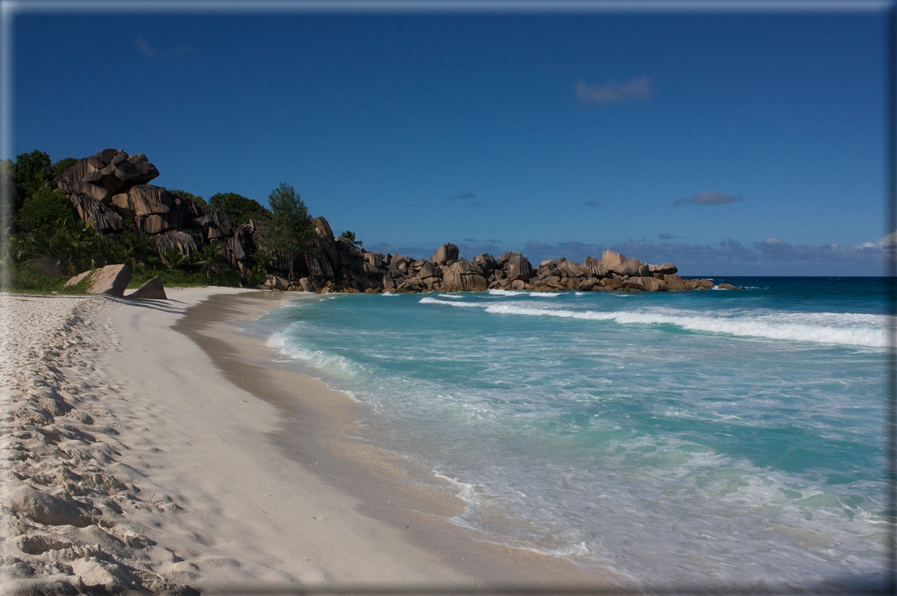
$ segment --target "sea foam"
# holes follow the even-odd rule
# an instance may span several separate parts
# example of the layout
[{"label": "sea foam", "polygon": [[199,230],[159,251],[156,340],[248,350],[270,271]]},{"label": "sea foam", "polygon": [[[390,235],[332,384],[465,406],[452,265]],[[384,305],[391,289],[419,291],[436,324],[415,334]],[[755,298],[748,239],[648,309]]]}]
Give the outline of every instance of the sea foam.
[{"label": "sea foam", "polygon": [[882,348],[888,346],[888,340],[885,332],[886,316],[848,313],[793,313],[781,312],[758,315],[734,316],[730,314],[713,315],[702,312],[668,309],[649,309],[618,311],[601,311],[546,308],[510,303],[495,304],[480,302],[455,303],[424,297],[420,303],[464,307],[479,307],[492,314],[561,318],[612,322],[622,325],[673,325],[685,330],[729,335],[739,337],[759,338]]}]

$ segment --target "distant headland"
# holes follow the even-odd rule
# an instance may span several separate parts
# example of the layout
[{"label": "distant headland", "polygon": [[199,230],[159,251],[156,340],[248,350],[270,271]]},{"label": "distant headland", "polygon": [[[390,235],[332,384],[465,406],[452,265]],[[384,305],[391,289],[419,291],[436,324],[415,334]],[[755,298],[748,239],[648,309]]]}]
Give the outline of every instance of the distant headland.
[{"label": "distant headland", "polygon": [[22,155],[0,178],[5,196],[15,196],[17,232],[13,259],[39,259],[54,250],[48,240],[63,223],[47,217],[64,197],[81,225],[78,234],[93,235],[89,258],[67,258],[68,274],[118,262],[146,270],[148,262],[171,271],[200,272],[222,284],[315,292],[414,293],[500,290],[650,292],[713,289],[710,279],[681,279],[674,264],[648,264],[606,249],[600,259],[587,256],[581,264],[562,257],[533,266],[520,252],[507,252],[497,257],[483,253],[470,260],[460,258],[458,246],[446,242],[427,260],[366,251],[351,231],[336,238],[324,216],[311,217],[292,187],[283,185],[271,195],[271,210],[235,193],[214,196],[209,204],[192,193],[149,185],[160,173],[144,154],[130,155],[122,150],[106,149],[83,159],[67,159],[52,166],[41,152]]}]

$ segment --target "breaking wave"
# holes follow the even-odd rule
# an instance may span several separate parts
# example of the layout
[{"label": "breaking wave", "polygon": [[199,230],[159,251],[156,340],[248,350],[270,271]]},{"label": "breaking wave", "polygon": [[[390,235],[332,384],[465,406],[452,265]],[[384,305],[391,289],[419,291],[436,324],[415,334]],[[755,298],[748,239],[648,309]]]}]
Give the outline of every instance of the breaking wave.
[{"label": "breaking wave", "polygon": [[699,312],[670,309],[649,309],[626,311],[603,311],[543,308],[515,303],[494,304],[479,302],[451,302],[430,298],[422,298],[420,303],[464,307],[479,307],[492,314],[561,318],[611,322],[623,325],[639,324],[648,325],[672,325],[688,331],[724,334],[732,336],[881,348],[889,346],[886,330],[887,316],[860,314],[771,312],[762,314],[742,315],[722,314],[714,316]]}]

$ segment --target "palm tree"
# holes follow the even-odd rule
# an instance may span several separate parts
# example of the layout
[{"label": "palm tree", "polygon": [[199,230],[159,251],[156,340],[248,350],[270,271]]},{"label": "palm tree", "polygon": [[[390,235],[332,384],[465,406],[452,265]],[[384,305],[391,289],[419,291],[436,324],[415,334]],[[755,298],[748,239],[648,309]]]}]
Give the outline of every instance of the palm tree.
[{"label": "palm tree", "polygon": [[194,254],[193,263],[200,266],[200,270],[206,275],[207,279],[211,280],[212,275],[221,273],[224,268],[224,259],[223,252],[220,246],[216,244],[211,243],[206,245],[199,251]]},{"label": "palm tree", "polygon": [[111,260],[114,262],[126,264],[135,272],[139,270],[145,269],[144,263],[148,252],[148,248],[144,240],[140,237],[132,232],[125,232],[119,239],[112,251]]},{"label": "palm tree", "polygon": [[170,247],[165,253],[164,255],[160,255],[162,262],[167,266],[169,270],[178,269],[190,264],[191,260],[189,256],[184,254],[177,247]]},{"label": "palm tree", "polygon": [[363,242],[356,239],[356,236],[354,232],[350,230],[347,230],[342,233],[340,237],[349,240],[354,246],[363,247]]}]

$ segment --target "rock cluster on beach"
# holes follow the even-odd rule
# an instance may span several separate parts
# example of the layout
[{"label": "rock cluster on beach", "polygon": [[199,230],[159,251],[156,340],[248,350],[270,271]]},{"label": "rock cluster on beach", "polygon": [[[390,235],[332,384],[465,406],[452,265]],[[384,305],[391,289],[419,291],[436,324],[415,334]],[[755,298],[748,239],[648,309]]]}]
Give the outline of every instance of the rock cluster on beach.
[{"label": "rock cluster on beach", "polygon": [[[90,294],[123,297],[132,276],[131,272],[127,265],[115,264],[96,269],[89,270],[72,277],[65,283],[64,287],[74,286],[86,280],[86,292]],[[155,276],[147,281],[137,289],[127,296],[130,298],[153,299],[168,299],[159,276]]]},{"label": "rock cluster on beach", "polygon": [[[593,291],[646,292],[709,289],[714,286],[710,280],[687,280],[678,276],[675,264],[652,265],[606,250],[600,259],[587,256],[582,264],[562,257],[533,266],[520,252],[507,252],[498,257],[485,253],[468,260],[459,256],[458,246],[446,242],[427,260],[366,251],[347,238],[336,238],[325,217],[314,218],[316,237],[312,247],[292,263],[284,256],[264,247],[265,222],[254,220],[235,226],[223,211],[207,206],[200,208],[194,201],[148,183],[160,174],[144,155],[131,155],[109,148],[75,163],[56,179],[57,186],[69,197],[79,216],[101,233],[115,235],[132,223],[139,231],[151,235],[153,244],[161,256],[173,249],[189,257],[207,244],[219,245],[229,266],[239,272],[245,283],[249,275],[248,257],[257,250],[266,253],[269,266],[282,275],[269,275],[265,285],[271,289],[322,292],[431,292],[482,291],[493,289],[544,291]],[[282,276],[291,268],[297,276],[291,280]]]}]

